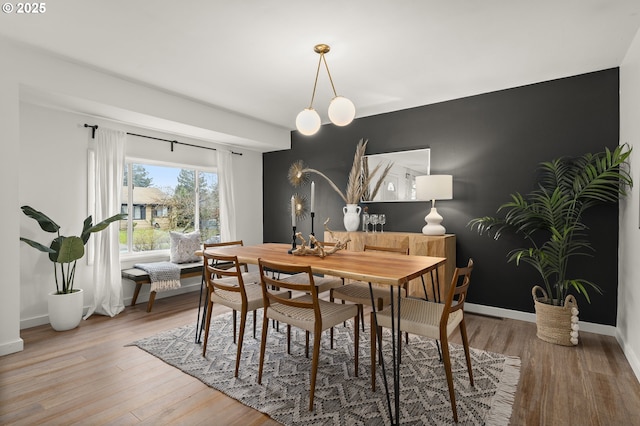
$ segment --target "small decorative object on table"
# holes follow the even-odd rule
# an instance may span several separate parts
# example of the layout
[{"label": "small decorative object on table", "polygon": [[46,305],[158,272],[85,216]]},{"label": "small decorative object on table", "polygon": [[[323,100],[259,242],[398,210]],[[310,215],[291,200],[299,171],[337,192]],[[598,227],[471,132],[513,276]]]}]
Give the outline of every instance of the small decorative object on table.
[{"label": "small decorative object on table", "polygon": [[[316,255],[323,258],[324,257],[346,248],[347,244],[351,240],[348,236],[345,241],[341,241],[338,239],[334,246],[327,250],[325,250],[324,246],[321,242],[317,241],[314,235],[310,235],[309,239],[311,246],[307,248],[307,242],[302,236],[302,232],[297,232],[294,238],[299,238],[302,242],[300,246],[292,248],[293,249],[288,252],[295,255]],[[327,219],[324,224],[326,232],[327,230],[333,238],[333,232],[326,226],[330,219]]]}]

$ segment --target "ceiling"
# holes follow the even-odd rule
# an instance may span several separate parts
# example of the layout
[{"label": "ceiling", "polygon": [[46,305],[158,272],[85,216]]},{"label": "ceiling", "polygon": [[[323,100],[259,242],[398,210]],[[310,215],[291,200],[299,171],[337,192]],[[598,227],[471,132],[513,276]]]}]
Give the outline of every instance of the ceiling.
[{"label": "ceiling", "polygon": [[[319,3],[300,0],[189,1],[141,0],[112,0],[108,1],[62,0],[46,3],[47,11],[41,15],[0,15],[0,35],[45,50],[72,61],[181,96],[294,130],[296,113],[309,105],[318,58],[312,47],[320,42],[331,45],[326,58],[338,93],[353,100],[359,117],[377,114],[619,66],[640,25],[640,1],[636,0],[414,0],[325,0]],[[326,109],[332,94],[326,74],[322,69],[314,106],[327,123]]]}]

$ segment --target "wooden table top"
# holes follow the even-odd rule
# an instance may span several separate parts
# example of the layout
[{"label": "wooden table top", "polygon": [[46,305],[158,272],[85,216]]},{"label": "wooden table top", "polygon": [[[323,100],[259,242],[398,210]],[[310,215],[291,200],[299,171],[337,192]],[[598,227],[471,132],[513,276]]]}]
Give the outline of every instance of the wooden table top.
[{"label": "wooden table top", "polygon": [[[332,275],[355,280],[391,285],[402,285],[413,279],[418,278],[446,262],[446,258],[423,256],[390,256],[384,253],[376,252],[356,252],[341,250],[323,258],[312,255],[296,256],[287,252],[292,246],[288,244],[267,243],[253,246],[225,246],[208,248],[206,253],[237,256],[240,263],[258,264],[259,257],[269,261],[298,265],[310,265],[314,273]],[[201,255],[202,251],[197,254]]]}]

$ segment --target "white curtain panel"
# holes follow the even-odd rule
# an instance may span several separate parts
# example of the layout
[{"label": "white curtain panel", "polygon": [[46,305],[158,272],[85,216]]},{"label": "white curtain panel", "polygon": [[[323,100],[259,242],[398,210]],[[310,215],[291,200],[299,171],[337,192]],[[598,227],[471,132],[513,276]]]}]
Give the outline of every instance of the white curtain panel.
[{"label": "white curtain panel", "polygon": [[[96,132],[95,199],[95,207],[94,224],[120,212],[121,208],[121,193],[123,182],[126,132],[99,127]],[[118,223],[113,223],[104,231],[92,234],[95,248],[93,274],[94,288],[94,300],[84,319],[95,313],[113,317],[124,309],[124,305],[119,253],[119,228]]]},{"label": "white curtain panel", "polygon": [[217,148],[217,161],[218,171],[220,214],[220,235],[223,242],[236,240],[236,227],[235,206],[233,186],[233,154],[228,150]]}]

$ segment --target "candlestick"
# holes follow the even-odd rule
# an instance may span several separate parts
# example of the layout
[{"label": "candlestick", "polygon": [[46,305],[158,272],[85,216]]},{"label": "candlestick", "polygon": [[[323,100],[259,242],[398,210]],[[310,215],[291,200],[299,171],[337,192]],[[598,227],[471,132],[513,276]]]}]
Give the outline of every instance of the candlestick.
[{"label": "candlestick", "polygon": [[288,250],[289,255],[290,254],[294,253],[293,252],[296,248],[296,227],[294,224],[292,227],[293,233],[292,242],[292,246],[290,250]]},{"label": "candlestick", "polygon": [[[314,231],[314,220],[315,214],[312,210],[310,214],[311,218],[311,235],[315,236]],[[310,248],[314,248],[315,246],[316,245],[312,242],[310,242]]]},{"label": "candlestick", "polygon": [[294,196],[291,196],[291,223],[292,227],[296,228],[296,210]]},{"label": "candlestick", "polygon": [[315,211],[315,183],[313,180],[311,183],[311,193],[310,198],[311,196],[310,207],[310,211],[312,215]]}]

